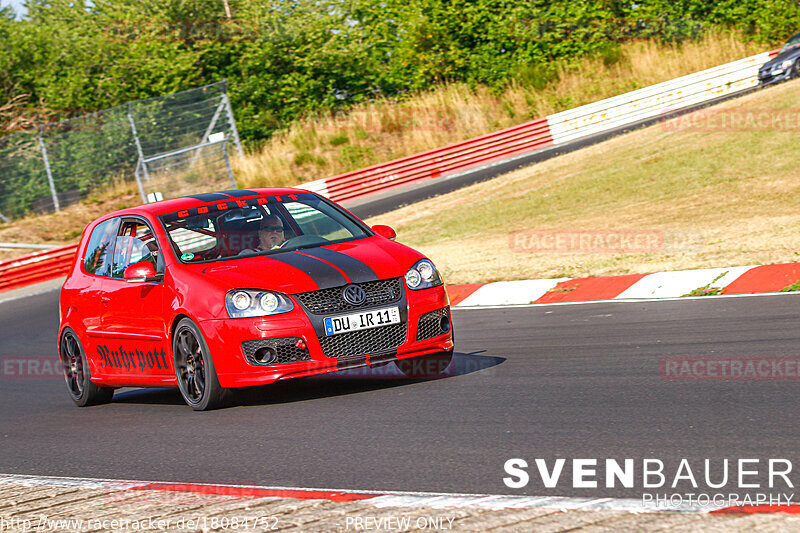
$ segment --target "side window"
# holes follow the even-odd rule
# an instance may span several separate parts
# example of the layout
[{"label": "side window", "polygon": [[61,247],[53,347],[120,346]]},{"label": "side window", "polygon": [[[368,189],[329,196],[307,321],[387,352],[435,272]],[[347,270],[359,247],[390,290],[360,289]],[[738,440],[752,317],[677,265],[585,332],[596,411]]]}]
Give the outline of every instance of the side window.
[{"label": "side window", "polygon": [[155,237],[147,224],[141,221],[128,221],[124,222],[117,236],[114,248],[112,277],[122,279],[125,269],[129,266],[141,261],[150,261],[157,272],[163,271],[163,264]]},{"label": "side window", "polygon": [[112,258],[111,256],[114,242],[116,236],[119,219],[115,218],[103,222],[99,224],[93,229],[86,251],[84,263],[84,268],[87,273],[102,276],[111,276]]}]

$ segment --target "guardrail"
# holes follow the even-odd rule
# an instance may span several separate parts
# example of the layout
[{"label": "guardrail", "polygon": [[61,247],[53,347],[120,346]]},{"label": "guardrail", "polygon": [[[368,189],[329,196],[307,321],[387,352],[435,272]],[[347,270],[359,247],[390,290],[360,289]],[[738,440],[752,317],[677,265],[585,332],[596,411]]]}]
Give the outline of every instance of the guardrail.
[{"label": "guardrail", "polygon": [[515,157],[534,153],[552,146],[566,145],[574,141],[684,109],[758,86],[758,68],[778,53],[774,51],[760,54],[555,114],[517,126],[404,158],[304,184],[300,187],[320,193],[336,201],[349,201],[394,188],[430,179],[464,174],[472,170],[504,162]]},{"label": "guardrail", "polygon": [[74,244],[28,255],[15,259],[0,262],[0,291],[9,290],[65,276],[70,270],[78,245]]},{"label": "guardrail", "polygon": [[471,139],[467,141],[417,154],[386,163],[301,185],[301,187],[318,192],[336,201],[345,201],[426,179],[440,177],[494,162],[505,160],[512,157],[544,148],[553,144],[546,118],[533,121]]},{"label": "guardrail", "polygon": [[[336,201],[348,201],[430,179],[456,176],[555,146],[563,146],[587,137],[662,116],[755,87],[759,67],[776,55],[777,51],[763,53],[569,110],[496,132],[378,165],[305,184],[300,187],[320,193]],[[72,245],[0,263],[0,291],[6,290],[66,275],[78,245]]]}]

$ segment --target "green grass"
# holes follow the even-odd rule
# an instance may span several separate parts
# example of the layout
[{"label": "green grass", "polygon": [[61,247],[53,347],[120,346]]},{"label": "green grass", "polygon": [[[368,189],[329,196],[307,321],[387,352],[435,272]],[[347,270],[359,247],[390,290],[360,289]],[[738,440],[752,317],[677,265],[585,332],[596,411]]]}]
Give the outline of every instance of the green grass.
[{"label": "green grass", "polygon": [[728,273],[727,271],[720,273],[714,280],[708,284],[702,287],[697,288],[693,290],[686,294],[682,295],[682,297],[687,297],[708,296],[721,294],[724,288],[717,287],[713,285]]},{"label": "green grass", "polygon": [[780,292],[789,292],[800,291],[800,281],[798,281],[788,286],[783,288]]},{"label": "green grass", "polygon": [[[795,199],[800,196],[798,132],[791,130],[710,131],[680,130],[661,124],[520,170],[492,180],[369,220],[394,226],[399,240],[428,252],[446,270],[450,282],[472,282],[481,280],[639,273],[677,269],[759,264],[796,260],[795,251],[800,248],[800,216]],[[532,254],[511,251],[508,234],[518,231],[547,229],[578,231],[615,230],[660,230],[664,236],[664,248],[644,254]],[[774,116],[787,116],[797,124],[796,102],[800,99],[800,82],[793,82],[758,92],[711,109],[716,113],[743,114],[756,108]]]}]

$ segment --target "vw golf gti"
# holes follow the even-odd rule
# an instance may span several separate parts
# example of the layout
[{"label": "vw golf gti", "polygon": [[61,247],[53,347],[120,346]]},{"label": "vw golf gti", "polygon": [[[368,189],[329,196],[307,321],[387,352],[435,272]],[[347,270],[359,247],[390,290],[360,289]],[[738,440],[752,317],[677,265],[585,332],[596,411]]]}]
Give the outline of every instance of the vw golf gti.
[{"label": "vw golf gti", "polygon": [[327,198],[299,189],[253,189],[200,194],[126,209],[103,216],[86,227],[72,268],[61,290],[58,347],[69,394],[78,406],[108,402],[119,387],[178,387],[186,403],[197,411],[222,406],[228,389],[269,384],[277,381],[393,362],[409,377],[439,375],[451,361],[454,345],[449,303],[440,275],[433,263],[420,253],[394,241],[395,232],[387,226],[369,226]]}]

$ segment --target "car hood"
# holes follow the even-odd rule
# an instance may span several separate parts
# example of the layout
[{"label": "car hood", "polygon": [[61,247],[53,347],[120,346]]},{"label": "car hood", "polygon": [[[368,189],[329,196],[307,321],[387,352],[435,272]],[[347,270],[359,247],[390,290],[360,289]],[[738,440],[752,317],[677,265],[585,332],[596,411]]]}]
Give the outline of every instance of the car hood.
[{"label": "car hood", "polygon": [[796,47],[781,53],[777,56],[763,65],[759,70],[765,70],[770,69],[786,60],[792,60],[800,57],[800,47]]},{"label": "car hood", "polygon": [[413,264],[424,256],[411,248],[378,236],[321,247],[303,249],[260,256],[247,257],[212,263],[181,265],[223,291],[239,288],[264,289],[291,294],[362,282],[403,276]]}]

